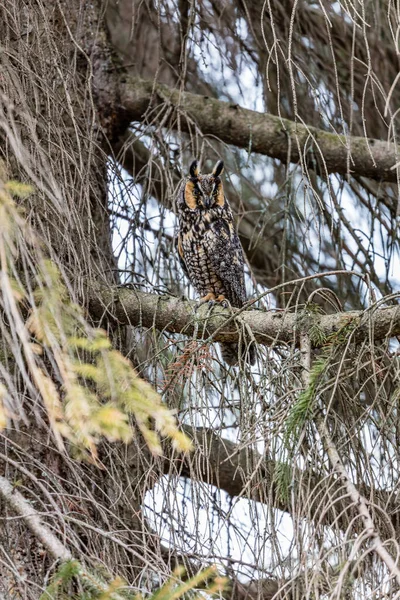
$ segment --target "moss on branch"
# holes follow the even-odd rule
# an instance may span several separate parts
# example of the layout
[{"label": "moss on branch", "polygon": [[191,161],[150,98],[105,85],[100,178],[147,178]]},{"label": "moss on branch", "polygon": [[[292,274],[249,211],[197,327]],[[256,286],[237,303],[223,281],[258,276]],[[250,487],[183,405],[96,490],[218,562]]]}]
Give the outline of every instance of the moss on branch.
[{"label": "moss on branch", "polygon": [[[233,342],[239,340],[242,327],[250,328],[258,344],[270,346],[276,343],[298,343],[300,331],[298,324],[298,316],[294,313],[279,311],[279,312],[250,309],[240,313],[237,318],[233,318],[238,309],[224,309],[217,306],[210,311],[206,305],[196,311],[196,302],[167,295],[163,296],[121,287],[100,287],[93,291],[90,301],[90,311],[93,318],[100,319],[108,314],[121,323],[135,326],[152,327],[172,333],[181,333],[190,337],[196,335],[198,339],[208,339],[220,342]],[[356,324],[350,330],[354,343],[369,339],[379,340],[400,335],[400,306],[381,308],[372,308],[367,311],[352,311],[326,315],[317,315],[318,325],[325,339],[342,330],[345,325],[351,323]]]},{"label": "moss on branch", "polygon": [[345,175],[353,174],[380,180],[398,182],[397,169],[393,168],[400,160],[400,146],[385,141],[360,137],[340,135],[271,115],[246,109],[239,105],[223,101],[210,97],[180,91],[158,83],[124,75],[120,85],[121,105],[125,115],[133,121],[159,122],[166,117],[165,111],[172,108],[171,114],[166,123],[174,129],[179,125],[176,116],[179,111],[180,128],[189,133],[195,125],[206,135],[211,135],[229,144],[278,159],[284,162],[298,162],[323,174],[334,173]]}]

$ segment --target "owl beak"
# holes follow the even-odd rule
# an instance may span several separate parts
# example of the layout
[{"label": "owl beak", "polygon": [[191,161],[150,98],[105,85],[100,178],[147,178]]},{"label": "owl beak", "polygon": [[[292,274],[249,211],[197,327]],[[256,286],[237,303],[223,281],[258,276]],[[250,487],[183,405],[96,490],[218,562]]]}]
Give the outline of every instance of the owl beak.
[{"label": "owl beak", "polygon": [[209,209],[211,205],[211,198],[209,196],[205,196],[204,199],[204,205],[206,209]]}]

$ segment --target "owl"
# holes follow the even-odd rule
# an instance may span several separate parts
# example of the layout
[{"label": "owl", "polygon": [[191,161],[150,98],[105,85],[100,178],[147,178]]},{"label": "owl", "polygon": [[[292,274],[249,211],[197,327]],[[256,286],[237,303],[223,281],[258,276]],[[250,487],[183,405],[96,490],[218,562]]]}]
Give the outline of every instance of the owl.
[{"label": "owl", "polygon": [[[211,174],[201,175],[196,159],[190,166],[189,175],[180,188],[176,204],[179,221],[178,250],[181,262],[188,277],[201,298],[199,304],[207,302],[211,305],[218,303],[225,307],[229,305],[239,308],[246,302],[246,295],[244,279],[244,257],[242,248],[234,226],[233,215],[224,191],[223,184],[220,177],[224,166],[222,161],[217,162]],[[222,357],[228,365],[238,365],[238,343],[221,343]],[[253,365],[255,361],[255,349],[252,344],[243,348],[243,358]]]}]

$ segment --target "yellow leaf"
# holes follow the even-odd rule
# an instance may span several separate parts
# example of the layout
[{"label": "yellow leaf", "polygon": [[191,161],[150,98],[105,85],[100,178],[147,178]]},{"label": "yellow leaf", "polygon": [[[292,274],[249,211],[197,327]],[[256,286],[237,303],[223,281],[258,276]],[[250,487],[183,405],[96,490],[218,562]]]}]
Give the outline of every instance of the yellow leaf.
[{"label": "yellow leaf", "polygon": [[7,424],[7,417],[6,412],[3,401],[7,393],[7,391],[4,385],[0,383],[0,431],[4,430],[6,428]]},{"label": "yellow leaf", "polygon": [[34,192],[34,188],[30,185],[19,182],[14,180],[9,180],[4,186],[7,191],[11,194],[20,198],[26,198]]}]

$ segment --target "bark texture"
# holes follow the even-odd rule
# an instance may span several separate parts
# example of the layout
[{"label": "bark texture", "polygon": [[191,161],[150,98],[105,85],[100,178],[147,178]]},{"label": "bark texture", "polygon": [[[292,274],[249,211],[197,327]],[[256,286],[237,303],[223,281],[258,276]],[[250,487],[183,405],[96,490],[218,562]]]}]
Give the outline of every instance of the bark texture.
[{"label": "bark texture", "polygon": [[[269,346],[278,343],[298,345],[301,331],[304,326],[298,314],[283,311],[241,310],[232,309],[231,313],[226,309],[215,307],[210,312],[206,305],[197,310],[197,302],[117,287],[113,289],[99,287],[90,299],[90,313],[97,319],[117,319],[118,323],[156,329],[173,333],[181,333],[190,337],[196,335],[198,339],[222,342],[236,342],[249,328],[258,344]],[[370,340],[383,340],[400,334],[400,306],[380,308],[372,308],[366,311],[351,311],[327,315],[315,315],[311,322],[319,328],[324,342],[336,335],[338,340],[340,335],[355,342]],[[307,328],[312,323],[308,321]]]},{"label": "bark texture", "polygon": [[305,171],[310,168],[325,176],[332,172],[348,176],[352,174],[392,182],[399,181],[396,167],[400,156],[400,146],[389,142],[361,137],[346,136],[327,132],[299,121],[295,122],[269,114],[265,114],[243,108],[237,104],[229,103],[207,96],[198,95],[171,88],[165,85],[128,76],[121,84],[121,101],[126,112],[133,121],[149,122],[162,120],[170,113],[167,122],[172,128],[177,128],[177,115],[180,115],[180,127],[187,133],[197,126],[204,135],[211,135],[226,143],[281,160],[285,163],[289,162],[300,163]]}]

